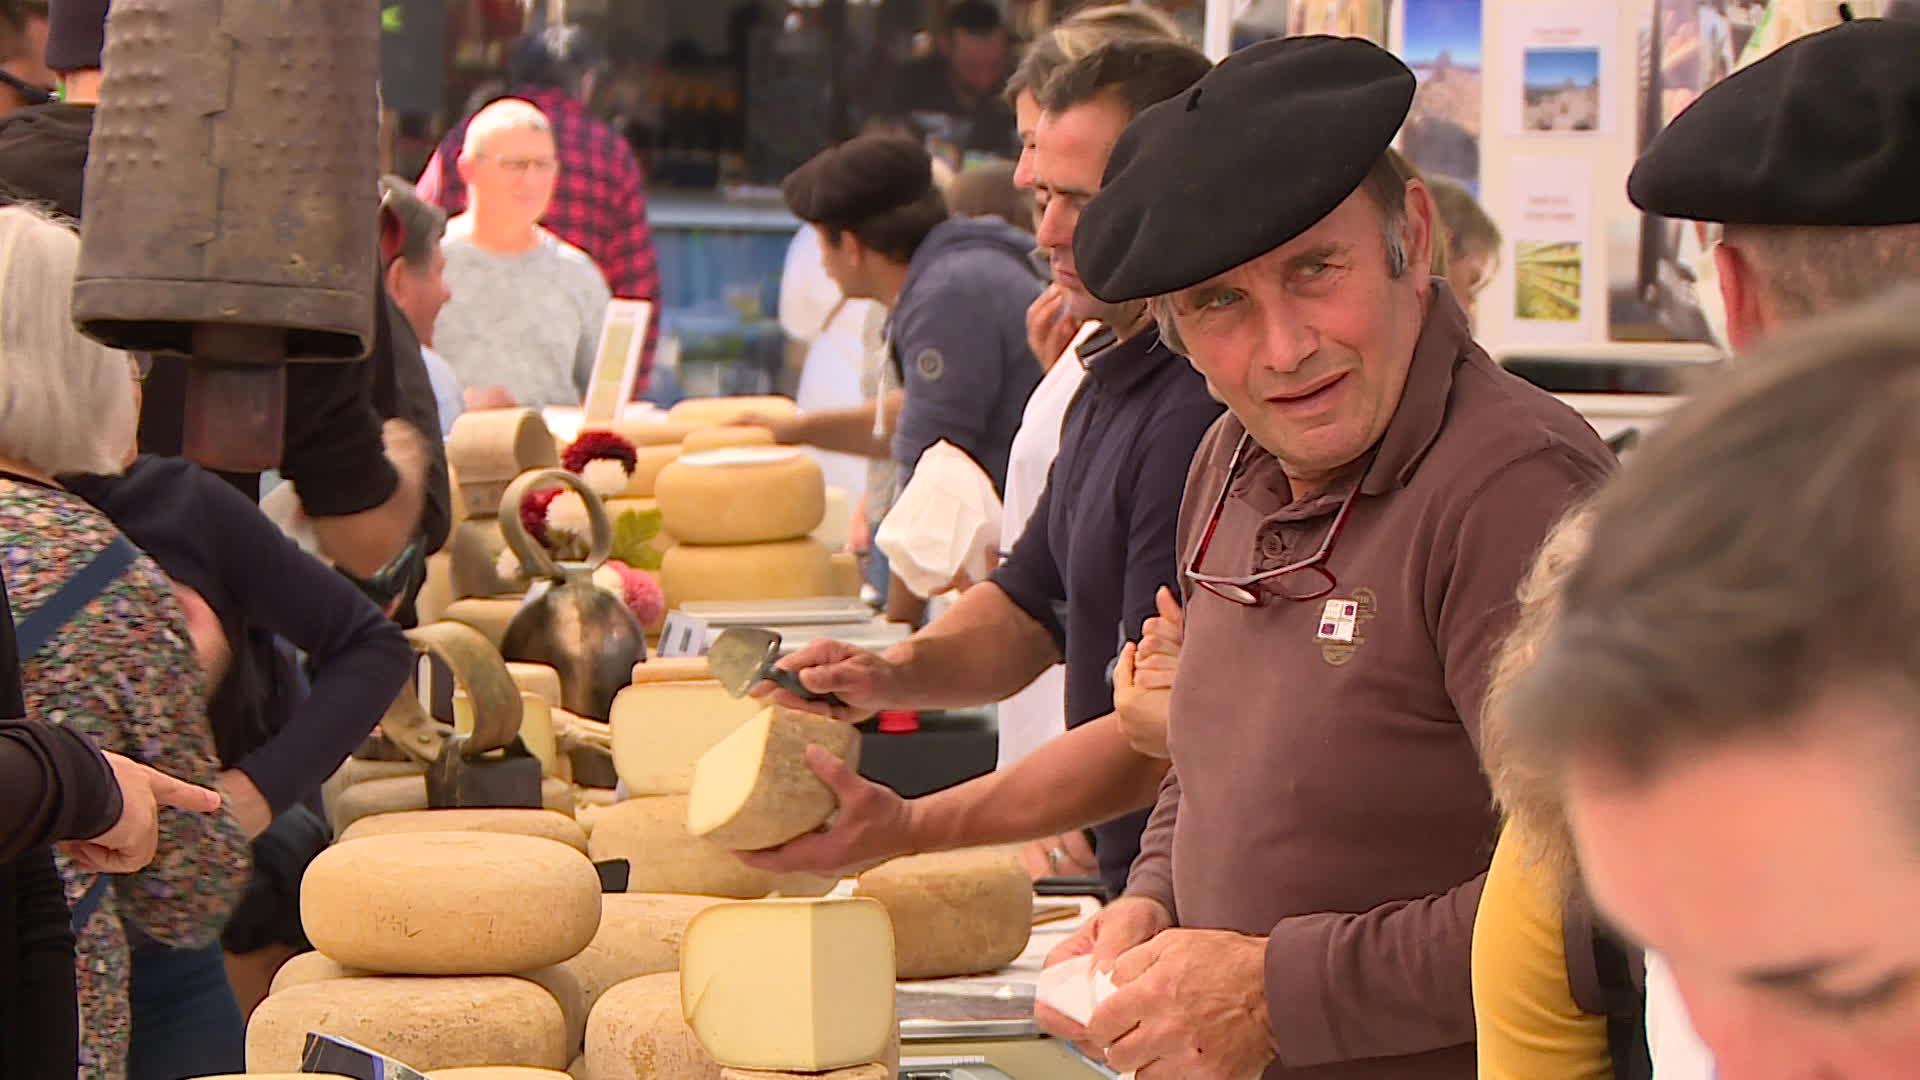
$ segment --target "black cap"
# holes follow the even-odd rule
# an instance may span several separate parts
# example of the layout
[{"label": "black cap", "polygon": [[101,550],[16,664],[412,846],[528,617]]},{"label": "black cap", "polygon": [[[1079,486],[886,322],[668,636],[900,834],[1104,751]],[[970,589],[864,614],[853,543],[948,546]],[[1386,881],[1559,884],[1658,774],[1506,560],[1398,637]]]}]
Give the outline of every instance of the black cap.
[{"label": "black cap", "polygon": [[804,222],[840,229],[853,229],[885,212],[907,206],[926,196],[933,188],[931,159],[922,145],[915,140],[894,136],[865,135],[820,152],[787,176],[781,187],[787,207]]},{"label": "black cap", "polygon": [[1090,293],[1105,302],[1119,302],[1170,293],[1196,284],[1286,244],[1325,217],[1356,191],[1394,138],[1410,108],[1416,81],[1411,71],[1392,54],[1363,39],[1310,36],[1261,42],[1231,54],[1189,90],[1143,111],[1118,140],[1107,165],[1103,187],[1082,212],[1074,241],[1075,263]]},{"label": "black cap", "polygon": [[109,0],[52,0],[49,6],[45,62],[48,68],[57,72],[65,72],[98,69],[102,66],[106,21],[110,4]]},{"label": "black cap", "polygon": [[1920,24],[1862,18],[1799,39],[1708,89],[1653,140],[1630,174],[1627,193],[1638,208],[1665,217],[1732,224],[1792,226],[1877,226],[1920,222]]}]

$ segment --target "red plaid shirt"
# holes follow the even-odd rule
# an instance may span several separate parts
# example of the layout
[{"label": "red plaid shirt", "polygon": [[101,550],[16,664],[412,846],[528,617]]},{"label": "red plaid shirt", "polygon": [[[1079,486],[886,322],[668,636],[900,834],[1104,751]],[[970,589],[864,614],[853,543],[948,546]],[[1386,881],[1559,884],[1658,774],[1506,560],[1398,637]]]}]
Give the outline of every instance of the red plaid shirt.
[{"label": "red plaid shirt", "polygon": [[[646,375],[651,369],[660,316],[660,285],[658,267],[647,218],[644,174],[630,146],[614,129],[591,114],[577,99],[555,88],[530,87],[511,95],[540,107],[552,127],[560,166],[554,199],[541,223],[562,239],[586,252],[597,263],[614,297],[652,301],[656,305],[649,328],[636,395],[645,388]],[[454,167],[463,146],[469,117],[450,130],[417,182],[418,194],[454,215],[467,209],[467,187]]]}]

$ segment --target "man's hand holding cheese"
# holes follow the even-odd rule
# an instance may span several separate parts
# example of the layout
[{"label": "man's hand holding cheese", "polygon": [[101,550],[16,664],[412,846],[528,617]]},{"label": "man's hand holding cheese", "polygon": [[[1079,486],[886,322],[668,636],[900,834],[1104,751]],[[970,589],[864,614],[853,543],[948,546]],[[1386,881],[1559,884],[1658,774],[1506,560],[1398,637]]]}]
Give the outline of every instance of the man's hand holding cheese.
[{"label": "man's hand holding cheese", "polygon": [[1176,538],[1187,600],[1177,642],[1141,643],[1137,657],[1178,651],[1167,737],[1172,762],[1123,897],[1061,951],[1092,954],[1115,985],[1083,1030],[1048,1012],[1041,1022],[1145,1080],[1474,1078],[1469,952],[1472,923],[1497,825],[1474,745],[1490,656],[1511,621],[1515,592],[1539,543],[1567,506],[1606,476],[1612,457],[1579,415],[1494,365],[1471,339],[1465,314],[1444,283],[1427,275],[1436,222],[1426,186],[1403,178],[1384,156],[1411,103],[1415,78],[1398,59],[1362,40],[1302,36],[1237,51],[1186,93],[1143,112],[1115,145],[1101,191],[1082,210],[1074,250],[1087,289],[1110,302],[1147,298],[1168,341],[1185,354],[1230,411],[1203,440],[1188,477]]}]

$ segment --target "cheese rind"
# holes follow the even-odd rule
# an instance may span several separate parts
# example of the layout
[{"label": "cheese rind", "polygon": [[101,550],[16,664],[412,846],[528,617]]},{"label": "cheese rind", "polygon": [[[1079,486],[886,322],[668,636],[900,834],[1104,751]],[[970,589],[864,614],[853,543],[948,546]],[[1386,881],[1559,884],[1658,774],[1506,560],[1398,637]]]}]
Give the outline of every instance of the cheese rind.
[{"label": "cheese rind", "polygon": [[308,1031],[320,1031],[344,1038],[427,1071],[465,1066],[514,1065],[558,1069],[568,1061],[566,1024],[559,1005],[548,991],[523,979],[504,977],[406,978],[372,977],[299,985],[268,998],[254,1010],[247,1029],[247,1067],[251,1072],[297,1071]]},{"label": "cheese rind", "polygon": [[659,578],[670,610],[699,601],[752,601],[776,599],[808,599],[832,595],[834,581],[828,549],[812,537],[772,543],[723,546],[704,546],[680,542],[663,555]]},{"label": "cheese rind", "polygon": [[667,657],[655,655],[636,663],[632,670],[631,682],[635,685],[660,682],[712,682],[714,678],[706,657]]},{"label": "cheese rind", "polygon": [[570,1080],[569,1074],[563,1071],[509,1066],[490,1066],[486,1067],[471,1067],[437,1070],[427,1074],[427,1080]]},{"label": "cheese rind", "polygon": [[681,980],[684,1015],[699,1042],[715,1060],[728,1067],[817,1072],[880,1061],[896,1031],[892,931],[884,908],[872,901],[856,899],[762,900],[716,905],[691,920],[682,949]]},{"label": "cheese rind", "polygon": [[344,965],[317,951],[308,951],[291,957],[281,965],[270,984],[269,996],[283,992],[294,987],[345,978],[357,978],[371,976],[377,973]]},{"label": "cheese rind", "polygon": [[996,971],[1013,962],[1025,950],[1032,930],[1033,892],[1031,881],[1013,856],[1001,850],[977,849],[898,858],[876,867],[859,876],[854,894],[875,899],[886,907],[894,926],[899,977],[908,979],[949,977]]},{"label": "cheese rind", "polygon": [[460,623],[480,632],[497,650],[511,621],[523,605],[523,598],[469,598],[458,599],[448,605],[442,615],[444,620]]},{"label": "cheese rind", "polygon": [[636,461],[634,471],[630,473],[620,497],[626,499],[654,499],[656,492],[657,478],[663,470],[681,456],[681,447],[677,444],[640,445],[636,449]]},{"label": "cheese rind", "polygon": [[770,1071],[766,1070],[723,1067],[720,1075],[722,1080],[891,1080],[893,1075],[886,1065],[876,1062],[823,1072]]},{"label": "cheese rind", "polygon": [[806,537],[823,522],[826,510],[824,477],[820,466],[802,450],[790,447],[746,446],[687,453],[660,471],[654,492],[667,529],[681,544],[702,545],[763,544]]},{"label": "cheese rind", "polygon": [[362,781],[342,790],[336,799],[329,800],[327,807],[329,819],[337,835],[341,835],[359,820],[376,815],[427,808],[428,798],[425,778],[417,769],[412,774]]},{"label": "cheese rind", "polygon": [[777,707],[765,709],[708,751],[696,764],[689,798],[688,831],[737,851],[761,850],[781,845],[822,825],[839,806],[833,791],[807,766],[806,748],[818,744],[857,770],[860,736],[854,726],[830,718]]},{"label": "cheese rind", "polygon": [[431,832],[367,837],[324,850],[308,867],[300,887],[303,928],[316,948],[345,965],[396,975],[513,974],[563,962],[584,949],[598,928],[601,883],[594,867],[579,851],[552,840],[517,835],[467,832]]},{"label": "cheese rind", "polygon": [[[577,1051],[581,1042],[590,1005],[578,974],[564,965],[556,965],[516,975],[540,986],[555,998],[565,1020],[569,1048]],[[282,993],[295,987],[343,979],[361,979],[379,976],[375,972],[343,965],[316,950],[294,956],[281,965],[270,986],[269,996]]]},{"label": "cheese rind", "polygon": [[753,425],[736,425],[729,424],[699,429],[688,434],[682,442],[683,452],[690,453],[733,446],[773,445],[776,441],[772,431],[764,427]]},{"label": "cheese rind", "polygon": [[736,396],[686,399],[674,405],[668,412],[668,421],[675,423],[689,423],[704,427],[730,423],[743,415],[752,414],[772,419],[788,419],[799,415],[800,410],[793,399],[777,395],[746,395]]},{"label": "cheese rind", "polygon": [[510,678],[522,692],[534,694],[550,706],[560,706],[562,702],[562,684],[558,671],[549,664],[509,661],[506,666]]},{"label": "cheese rind", "polygon": [[687,796],[657,796],[629,800],[600,812],[589,839],[589,852],[593,860],[628,859],[631,865],[629,893],[672,893],[735,898],[759,898],[776,891],[789,895],[822,895],[835,887],[835,879],[808,875],[777,875],[745,866],[733,852],[710,840],[688,835],[686,828],[688,800]]},{"label": "cheese rind", "polygon": [[633,796],[684,794],[691,790],[695,765],[705,753],[755,716],[764,707],[755,701],[730,697],[717,682],[647,683],[626,687],[615,698],[611,712],[614,765]]},{"label": "cheese rind", "polygon": [[476,808],[395,812],[362,819],[342,833],[339,839],[342,843],[372,836],[437,832],[475,832],[498,833],[542,838],[564,844],[584,854],[587,850],[586,834],[577,822],[562,814],[544,809],[483,809]]},{"label": "cheese rind", "polygon": [[720,1066],[708,1055],[683,1018],[679,974],[671,972],[626,980],[602,995],[589,1020],[585,1056],[586,1073],[595,1080],[718,1080]]},{"label": "cheese rind", "polygon": [[689,920],[715,904],[728,902],[725,898],[688,895],[626,893],[603,895],[601,925],[594,938],[582,952],[562,965],[574,972],[582,986],[589,1012],[608,989],[630,979],[679,970],[681,943]]}]

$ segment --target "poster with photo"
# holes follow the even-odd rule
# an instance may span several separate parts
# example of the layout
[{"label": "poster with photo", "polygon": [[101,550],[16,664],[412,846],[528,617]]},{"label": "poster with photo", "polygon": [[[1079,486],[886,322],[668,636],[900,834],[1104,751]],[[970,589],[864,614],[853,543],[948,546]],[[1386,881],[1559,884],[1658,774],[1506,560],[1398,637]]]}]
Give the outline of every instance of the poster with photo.
[{"label": "poster with photo", "polygon": [[1592,166],[1588,162],[1563,158],[1527,158],[1514,161],[1513,207],[1507,218],[1513,240],[1515,329],[1529,338],[1553,340],[1585,340],[1590,322],[1588,269],[1592,218]]},{"label": "poster with photo", "polygon": [[1401,56],[1416,74],[1418,85],[1410,113],[1401,135],[1400,149],[1421,172],[1454,180],[1479,196],[1483,89],[1481,0],[1403,0]]},{"label": "poster with photo", "polygon": [[1286,36],[1319,35],[1362,37],[1385,46],[1391,0],[1238,0],[1234,10],[1231,48],[1235,50],[1260,41]]},{"label": "poster with photo", "polygon": [[1514,135],[1589,135],[1603,131],[1613,110],[1609,105],[1619,91],[1607,76],[1611,40],[1616,30],[1615,9],[1610,5],[1554,1],[1516,9],[1522,24],[1514,38],[1520,51],[1515,66],[1522,74],[1520,85],[1502,92],[1500,106],[1506,117],[1505,131]]}]

